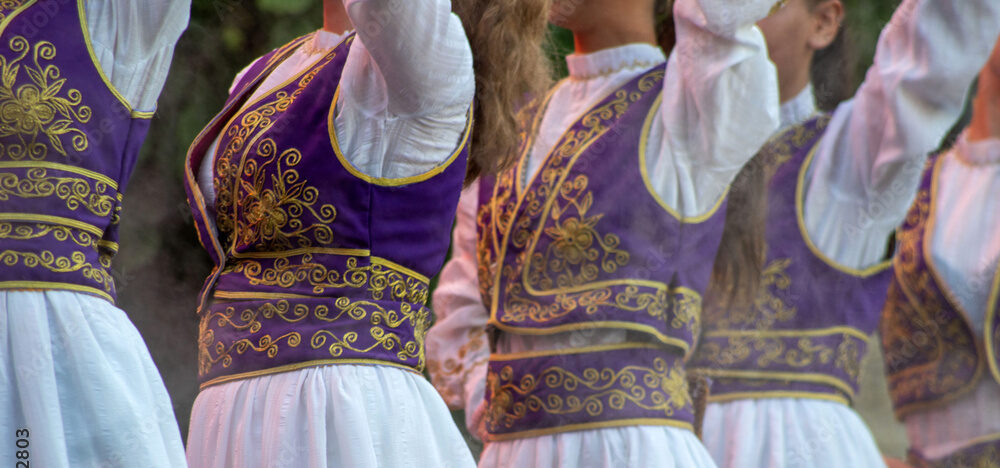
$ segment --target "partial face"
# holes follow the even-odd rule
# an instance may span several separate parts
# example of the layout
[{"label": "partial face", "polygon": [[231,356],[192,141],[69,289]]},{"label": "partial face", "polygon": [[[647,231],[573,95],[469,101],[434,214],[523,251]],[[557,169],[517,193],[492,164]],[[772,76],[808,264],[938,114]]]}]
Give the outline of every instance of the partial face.
[{"label": "partial face", "polygon": [[781,8],[757,23],[766,38],[770,59],[775,63],[780,80],[784,77],[793,75],[795,71],[810,67],[811,50],[809,44],[810,39],[813,29],[813,16],[807,0],[788,0]]}]

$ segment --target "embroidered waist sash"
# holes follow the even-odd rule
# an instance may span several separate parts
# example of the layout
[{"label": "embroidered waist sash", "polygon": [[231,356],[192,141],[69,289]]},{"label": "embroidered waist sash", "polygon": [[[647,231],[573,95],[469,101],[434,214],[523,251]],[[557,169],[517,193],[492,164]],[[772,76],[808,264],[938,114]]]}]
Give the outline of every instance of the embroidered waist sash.
[{"label": "embroidered waist sash", "polygon": [[659,346],[634,343],[618,345],[533,353],[509,354],[495,354],[491,356],[487,380],[487,431],[489,440],[505,440],[595,428],[637,425],[665,425],[692,429],[694,410],[683,368],[683,356]]},{"label": "embroidered waist sash", "polygon": [[699,349],[696,373],[713,379],[709,399],[714,402],[756,397],[806,397],[832,400],[849,404],[860,384],[860,362],[868,343],[868,337],[860,331],[845,327],[826,330],[750,331],[743,333],[707,333]]},{"label": "embroidered waist sash", "polygon": [[377,363],[397,366],[421,372],[424,366],[423,340],[429,323],[429,309],[425,307],[429,284],[429,278],[359,250],[355,255],[306,252],[271,258],[240,259],[232,262],[222,271],[207,312],[201,317],[200,376],[203,387],[217,383],[333,362],[346,363]]}]

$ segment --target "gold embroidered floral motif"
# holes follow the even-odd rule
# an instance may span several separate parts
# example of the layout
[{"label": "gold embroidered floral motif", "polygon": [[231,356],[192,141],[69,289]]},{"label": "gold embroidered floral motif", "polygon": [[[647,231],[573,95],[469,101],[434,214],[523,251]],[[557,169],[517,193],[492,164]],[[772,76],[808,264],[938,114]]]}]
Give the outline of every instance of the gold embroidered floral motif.
[{"label": "gold embroidered floral motif", "polygon": [[[53,60],[58,52],[51,42],[43,41],[30,45],[28,40],[21,36],[15,36],[9,43],[11,51],[19,56],[11,60],[6,57],[0,57],[0,129],[0,137],[6,142],[0,146],[0,153],[14,160],[30,159],[41,160],[47,157],[49,146],[65,156],[67,152],[62,139],[68,136],[72,148],[77,152],[86,150],[89,145],[87,135],[74,125],[88,123],[92,115],[91,108],[82,104],[82,92],[72,88],[64,90],[67,80],[56,65],[41,63]],[[23,70],[31,82],[18,85],[18,77]],[[47,141],[39,141],[40,134]],[[31,54],[30,62],[24,60]]]},{"label": "gold embroidered floral motif", "polygon": [[120,208],[116,202],[119,194],[105,183],[98,181],[91,182],[84,178],[78,177],[61,177],[49,176],[46,168],[31,168],[26,171],[24,179],[14,173],[0,173],[0,200],[7,201],[12,197],[21,198],[37,198],[56,197],[64,201],[67,208],[75,211],[81,207],[98,216],[111,216],[116,218]]},{"label": "gold embroidered floral motif", "polygon": [[[546,160],[531,187],[518,200],[515,190],[518,170],[508,171],[498,177],[493,198],[488,209],[481,210],[477,220],[484,235],[479,244],[481,291],[486,294],[499,285],[490,276],[497,275],[505,280],[500,299],[504,306],[500,320],[508,323],[525,321],[548,322],[559,319],[581,308],[592,315],[603,307],[624,308],[637,311],[641,308],[654,317],[664,318],[668,309],[668,286],[639,286],[627,279],[599,282],[601,274],[613,274],[630,262],[630,253],[620,248],[621,239],[613,233],[602,234],[598,225],[604,214],[589,214],[595,200],[586,175],[567,176],[583,150],[607,131],[613,123],[662,81],[663,73],[660,69],[641,78],[636,92],[621,90],[611,96],[608,102],[587,113],[581,120],[582,128],[567,133]],[[690,306],[696,304],[700,309],[700,297],[695,301],[688,301],[676,317],[692,319],[675,325],[697,328],[693,322],[699,313],[690,314]],[[493,258],[493,252],[506,252],[507,247],[520,250],[510,262]],[[543,234],[547,242],[543,250],[535,251]],[[535,297],[554,296],[552,301],[538,302]],[[608,282],[627,289],[617,293]]]},{"label": "gold embroidered floral motif", "polygon": [[[607,411],[621,411],[627,406],[662,412],[665,417],[672,417],[676,411],[692,404],[683,370],[672,368],[664,358],[656,358],[651,367],[636,365],[625,366],[619,369],[607,368],[587,368],[578,374],[558,366],[549,367],[537,375],[527,374],[515,381],[513,367],[508,365],[501,368],[499,372],[490,372],[487,377],[490,399],[486,417],[488,426],[497,429],[511,427],[530,413],[546,413],[564,415],[584,412],[591,417],[599,417]],[[542,391],[556,391],[539,396]],[[582,396],[572,394],[581,391],[585,392]],[[562,396],[557,392],[567,392],[568,396]]]},{"label": "gold embroidered floral motif", "polygon": [[87,255],[82,252],[73,252],[69,257],[59,256],[50,251],[28,252],[9,250],[0,251],[0,264],[9,267],[21,265],[28,268],[43,268],[55,273],[64,273],[79,272],[85,278],[101,285],[106,292],[112,292],[114,288],[113,278],[102,266],[95,266],[87,261]]},{"label": "gold embroidered floral motif", "polygon": [[[240,206],[236,209],[244,214],[236,220],[235,234],[237,246],[251,246],[271,251],[314,246],[313,239],[322,246],[333,243],[333,231],[329,225],[335,221],[337,212],[333,204],[316,205],[320,197],[319,191],[302,180],[298,171],[290,169],[301,163],[302,155],[297,149],[285,150],[279,154],[274,140],[267,138],[257,145],[256,157],[246,158],[240,180]],[[312,219],[305,222],[307,216]]]},{"label": "gold embroidered floral motif", "polygon": [[[219,151],[214,164],[214,176],[213,181],[217,195],[216,202],[217,224],[220,231],[235,235],[237,219],[236,208],[244,202],[238,199],[241,189],[247,182],[240,177],[254,173],[253,168],[248,170],[242,166],[253,159],[254,151],[262,151],[264,156],[272,156],[277,153],[273,140],[268,139],[261,142],[262,148],[253,147],[247,148],[246,144],[254,142],[255,137],[270,130],[275,123],[278,115],[286,111],[296,100],[315,77],[336,55],[331,53],[297,80],[295,89],[290,91],[282,89],[267,95],[267,101],[262,104],[254,104],[253,110],[238,115],[238,119],[228,126],[221,138],[227,145]],[[264,208],[275,200],[260,199],[260,208]],[[295,180],[282,182],[295,185],[299,174],[295,174]],[[327,212],[319,210],[332,219],[336,212]],[[285,178],[284,174],[277,177]]]}]

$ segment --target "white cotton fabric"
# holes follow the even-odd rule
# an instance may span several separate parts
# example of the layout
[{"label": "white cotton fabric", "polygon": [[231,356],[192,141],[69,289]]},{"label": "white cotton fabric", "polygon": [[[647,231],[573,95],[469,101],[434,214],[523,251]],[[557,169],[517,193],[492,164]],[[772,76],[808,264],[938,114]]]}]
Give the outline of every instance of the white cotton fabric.
[{"label": "white cotton fabric", "polygon": [[259,377],[208,387],[199,394],[193,408],[188,444],[188,463],[194,468],[243,468],[404,467],[471,467],[474,461],[446,406],[426,379],[410,371],[384,366],[348,365],[329,365]]},{"label": "white cotton fabric", "polygon": [[166,80],[177,40],[188,25],[191,4],[190,0],[86,0],[85,5],[86,19],[94,52],[105,75],[135,111],[151,112],[155,110],[157,99]]},{"label": "white cotton fabric", "polygon": [[[952,150],[942,155],[937,196],[934,202],[936,221],[930,236],[930,249],[933,263],[950,294],[961,306],[979,337],[983,336],[989,297],[1000,259],[1000,211],[996,206],[1000,192],[1000,140],[992,139],[970,142],[963,133]],[[978,386],[970,393],[955,401],[908,415],[904,420],[911,445],[928,458],[943,457],[983,436],[1000,433],[1000,387],[987,370]]]},{"label": "white cotton fabric", "polygon": [[8,440],[0,446],[0,458],[13,467],[15,459],[15,432],[23,428],[29,431],[29,457],[31,466],[52,468],[105,467],[151,467],[174,468],[186,466],[181,438],[168,394],[143,340],[124,312],[100,297],[67,291],[0,291],[0,431]]},{"label": "white cotton fabric", "polygon": [[876,265],[885,258],[888,238],[902,222],[914,199],[928,154],[935,150],[961,113],[969,87],[989,56],[1000,30],[1000,2],[985,0],[962,3],[961,9],[953,2],[945,0],[904,0],[880,36],[874,61],[855,97],[837,108],[818,148],[804,187],[804,217],[808,232],[821,251],[837,263],[848,268],[863,269]]},{"label": "white cotton fabric", "polygon": [[852,409],[840,403],[810,399],[788,398],[767,398],[708,404],[705,416],[703,442],[720,467],[738,468],[884,468],[885,464],[869,429]]},{"label": "white cotton fabric", "polygon": [[[529,154],[528,173],[534,175],[566,129],[609,93],[654,66],[669,60],[663,86],[663,105],[654,116],[647,146],[647,168],[655,195],[684,216],[703,215],[713,208],[741,167],[778,127],[778,89],[773,64],[768,60],[762,34],[752,23],[764,16],[773,2],[766,0],[747,2],[741,6],[706,0],[678,0],[674,8],[679,42],[668,60],[660,49],[647,44],[631,44],[567,58],[570,76],[557,85]],[[427,336],[429,369],[436,386],[451,407],[466,410],[466,425],[474,434],[481,435],[488,347],[483,331],[489,318],[478,293],[475,238],[478,183],[464,190],[459,205],[451,259],[445,267],[432,300],[438,320]],[[689,430],[652,425],[579,431],[486,444],[479,466],[602,467],[633,466],[672,467],[714,467],[706,451]],[[597,330],[590,333],[571,333],[537,337],[503,333],[496,346],[500,353],[546,350],[625,342],[623,331]]]},{"label": "white cotton fabric", "polygon": [[[15,430],[29,430],[29,453],[32,466],[60,468],[79,467],[156,467],[173,468],[185,466],[184,450],[168,393],[143,340],[124,312],[102,298],[70,291],[0,291],[0,430],[9,440],[0,446],[0,461],[15,464]],[[85,20],[100,68],[134,111],[152,111],[167,76],[175,43],[188,24],[190,0],[161,0],[146,2],[115,0],[88,0],[85,4]]]},{"label": "white cotton fabric", "polygon": [[[200,392],[192,410],[187,451],[191,467],[413,467],[469,467],[476,463],[442,399],[423,377],[395,367],[344,365],[310,368],[234,381],[209,387]],[[396,178],[422,174],[444,163],[454,152],[467,124],[467,115],[475,90],[471,51],[459,19],[451,13],[449,0],[344,0],[358,34],[345,64],[335,118],[336,135],[345,158],[362,173],[375,177]],[[349,34],[319,30],[263,80],[247,102],[258,98],[312,65]],[[198,170],[198,182],[211,212],[214,206],[212,160],[218,145],[216,138]]]},{"label": "white cotton fabric", "polygon": [[[815,467],[883,467],[884,463],[869,428],[853,409],[840,403],[804,398],[736,399],[728,402],[708,404],[703,425],[703,442],[720,467],[810,468]],[[811,84],[792,99],[781,105],[781,124],[783,129],[802,123],[817,113]]]},{"label": "white cotton fabric", "polygon": [[[913,201],[928,154],[935,149],[961,112],[967,89],[989,55],[1000,28],[1000,6],[994,2],[979,2],[960,9],[949,2],[930,0],[908,0],[902,3],[880,38],[874,64],[854,98],[836,109],[805,178],[804,218],[807,231],[823,255],[848,268],[863,269],[884,261],[888,238],[904,218]],[[852,409],[839,403],[805,399],[760,399],[708,404],[703,439],[717,462],[724,468],[754,468],[758,466],[828,468],[885,466],[869,430]],[[943,416],[923,419],[909,430],[940,436],[942,427],[956,428],[953,437],[964,441],[964,434],[999,425],[992,423],[974,423],[957,430],[960,419]],[[801,95],[783,106],[784,126],[796,123],[791,116],[807,116]],[[981,200],[988,205],[970,205],[967,214],[981,216],[980,207],[991,206],[995,197]],[[948,254],[968,246],[952,236]],[[965,231],[969,217],[961,224],[941,223]],[[991,231],[975,230],[984,239]],[[992,412],[1000,412],[1000,405],[994,405]],[[969,251],[958,259],[969,259]],[[991,212],[989,219],[1000,218]]]},{"label": "white cotton fabric", "polygon": [[579,431],[566,434],[549,435],[487,444],[480,458],[479,468],[508,467],[557,468],[600,467],[685,468],[715,467],[714,463],[696,436],[688,430],[657,430],[648,426],[629,426],[615,428]]}]

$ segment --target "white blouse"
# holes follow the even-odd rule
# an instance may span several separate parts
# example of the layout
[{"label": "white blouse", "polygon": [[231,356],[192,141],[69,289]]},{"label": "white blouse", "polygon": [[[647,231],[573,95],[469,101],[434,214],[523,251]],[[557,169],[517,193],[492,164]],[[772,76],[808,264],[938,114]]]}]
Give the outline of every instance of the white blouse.
[{"label": "white blouse", "polygon": [[[863,269],[883,261],[889,236],[901,222],[912,203],[926,157],[937,145],[961,112],[966,91],[986,59],[1000,29],[1000,4],[990,3],[957,10],[951,2],[939,0],[905,0],[880,37],[875,63],[854,98],[837,108],[807,173],[804,205],[805,227],[822,254],[849,268]],[[744,124],[758,135],[681,126],[655,126],[648,150],[651,177],[658,195],[687,217],[706,212],[749,156],[749,142],[772,132],[753,125],[759,119],[773,119],[769,104],[777,90],[773,80],[764,80],[750,55],[738,63],[726,53],[738,49],[747,55],[749,43],[738,47],[702,30],[706,38],[717,39],[692,64],[679,59],[687,84],[711,82],[728,89],[714,92],[730,96],[731,102],[714,101],[718,106],[702,106],[706,120],[718,122],[716,130]],[[475,252],[477,188],[472,186],[463,193],[453,243],[453,257],[443,270],[433,303],[438,320],[427,336],[428,358],[434,383],[452,408],[467,408],[467,425],[476,428],[473,411],[482,401],[489,353],[484,331],[489,316],[479,297]],[[614,53],[599,53],[568,59],[572,72],[586,68],[618,72],[599,76],[578,76],[561,83],[556,95],[576,90],[581,96],[564,110],[563,122],[571,122],[602,95],[581,94],[616,87],[639,72],[628,67],[651,56],[640,46],[629,45]],[[579,345],[580,335],[536,337],[502,334],[497,348],[509,352]],[[815,103],[804,92],[782,106],[782,126],[801,122],[814,113]],[[687,105],[667,98],[658,120],[689,118]],[[587,343],[623,341],[624,337],[616,330],[588,336]],[[699,96],[711,87],[705,86],[687,90],[688,96]],[[539,148],[546,139],[538,139],[530,157],[547,154]],[[672,134],[685,139],[688,146],[668,139]],[[678,68],[670,63],[665,91],[670,87],[670,73]],[[760,96],[763,102],[741,99],[737,96]],[[681,46],[670,57],[686,56]],[[724,149],[728,153],[721,157],[711,149]],[[546,134],[548,122],[544,120],[540,134]],[[678,27],[679,43],[686,28]],[[593,61],[592,68],[575,62]],[[576,81],[594,81],[584,87]],[[725,76],[715,82],[707,78]],[[662,150],[655,146],[668,141]],[[743,35],[756,28],[744,28]]]},{"label": "white blouse", "polygon": [[[663,103],[652,124],[647,151],[647,168],[656,195],[684,216],[691,217],[707,213],[724,193],[740,168],[778,127],[778,88],[774,66],[768,59],[762,34],[753,24],[767,14],[773,0],[747,1],[742,9],[728,3],[705,0],[677,0],[674,13],[678,43],[670,56],[663,85]],[[478,183],[464,190],[459,205],[451,259],[444,268],[432,302],[438,319],[426,339],[430,376],[450,407],[466,409],[466,424],[475,434],[482,414],[488,347],[484,331],[489,316],[479,297],[477,282],[475,213],[478,201]],[[567,58],[570,76],[558,84],[545,113],[529,157],[529,173],[536,171],[564,131],[601,99],[651,67],[664,62],[663,52],[653,45],[631,44],[583,55],[572,55]],[[503,334],[497,348],[501,352],[552,349],[625,341],[624,332],[603,330],[588,334],[571,333],[540,337]]]},{"label": "white blouse", "polygon": [[86,0],[85,5],[86,22],[95,54],[104,74],[135,111],[153,111],[169,70],[175,44],[187,26],[189,20],[190,0]]},{"label": "white blouse", "polygon": [[[935,223],[929,235],[932,260],[945,285],[966,313],[978,336],[983,336],[988,301],[1000,258],[1000,211],[997,207],[1000,191],[1000,139],[969,142],[963,133],[952,150],[942,156],[937,195],[934,201]],[[979,437],[1000,432],[1000,387],[987,371],[978,387],[966,396],[944,406],[909,414],[904,421],[911,444],[930,458],[944,456]]]},{"label": "white blouse", "polygon": [[[353,25],[358,33],[345,63],[334,123],[339,144],[345,157],[356,169],[371,177],[398,178],[419,175],[437,167],[452,155],[467,124],[467,114],[475,92],[475,79],[472,68],[472,53],[459,18],[451,13],[450,0],[343,0]],[[344,39],[348,32],[340,34],[319,30],[266,77],[254,91],[247,103],[267,93],[315,63]],[[198,174],[198,182],[209,210],[214,212],[213,159],[219,141],[217,137],[202,162]],[[235,79],[234,86],[246,72],[245,68]]]}]

